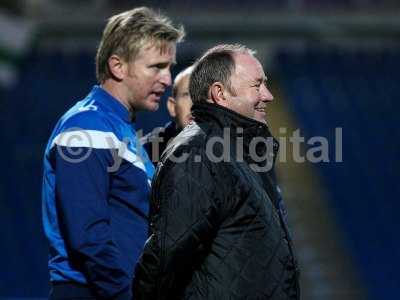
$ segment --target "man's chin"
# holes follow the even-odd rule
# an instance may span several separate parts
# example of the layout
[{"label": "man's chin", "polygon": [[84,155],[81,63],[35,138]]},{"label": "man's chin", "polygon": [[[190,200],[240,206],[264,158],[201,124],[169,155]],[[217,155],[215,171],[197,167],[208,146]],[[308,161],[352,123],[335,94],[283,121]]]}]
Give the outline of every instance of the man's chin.
[{"label": "man's chin", "polygon": [[261,113],[259,114],[255,114],[254,119],[259,122],[266,124],[267,123],[266,120],[266,115],[265,113]]},{"label": "man's chin", "polygon": [[159,109],[160,105],[158,102],[154,101],[153,101],[149,103],[148,102],[145,108],[146,111],[153,112],[157,111]]}]

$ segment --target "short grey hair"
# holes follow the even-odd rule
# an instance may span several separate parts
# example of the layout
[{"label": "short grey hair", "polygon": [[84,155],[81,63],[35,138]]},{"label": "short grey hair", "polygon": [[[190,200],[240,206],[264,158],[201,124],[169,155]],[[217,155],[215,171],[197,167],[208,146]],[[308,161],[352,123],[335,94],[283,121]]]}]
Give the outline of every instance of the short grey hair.
[{"label": "short grey hair", "polygon": [[202,56],[195,64],[190,78],[189,87],[189,91],[193,103],[204,101],[203,102],[207,100],[209,90],[212,84],[216,82],[221,82],[230,92],[234,93],[234,92],[231,86],[231,77],[235,69],[234,55],[239,54],[246,54],[254,56],[256,52],[254,50],[250,49],[243,45],[237,44],[220,44],[206,51]]}]

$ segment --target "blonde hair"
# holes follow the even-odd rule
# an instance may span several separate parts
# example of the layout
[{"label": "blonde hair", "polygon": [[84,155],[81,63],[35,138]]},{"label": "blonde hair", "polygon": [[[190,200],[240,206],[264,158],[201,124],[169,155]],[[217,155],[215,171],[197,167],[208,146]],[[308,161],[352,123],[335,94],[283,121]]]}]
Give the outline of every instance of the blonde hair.
[{"label": "blonde hair", "polygon": [[99,83],[103,83],[107,79],[113,77],[108,66],[108,60],[111,55],[117,55],[127,62],[133,61],[140,49],[149,43],[155,45],[161,49],[169,43],[177,43],[183,40],[185,34],[183,26],[174,27],[170,19],[146,7],[140,7],[112,16],[109,20],[103,32],[102,38],[99,45],[96,56],[96,76]]}]

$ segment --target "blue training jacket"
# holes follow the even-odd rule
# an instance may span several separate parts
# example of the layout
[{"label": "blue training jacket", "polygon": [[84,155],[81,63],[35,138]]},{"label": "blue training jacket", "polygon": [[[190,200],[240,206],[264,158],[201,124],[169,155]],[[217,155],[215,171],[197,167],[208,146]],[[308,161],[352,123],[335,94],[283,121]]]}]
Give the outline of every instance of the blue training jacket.
[{"label": "blue training jacket", "polygon": [[148,235],[148,220],[150,189],[151,180],[154,173],[154,167],[140,144],[128,110],[119,102],[99,86],[95,86],[87,97],[75,105],[60,118],[50,138],[45,151],[42,195],[43,223],[50,249],[48,266],[50,274],[50,280],[54,282],[73,282],[91,285],[100,297],[128,299],[131,294],[131,285],[134,274],[134,269]]}]

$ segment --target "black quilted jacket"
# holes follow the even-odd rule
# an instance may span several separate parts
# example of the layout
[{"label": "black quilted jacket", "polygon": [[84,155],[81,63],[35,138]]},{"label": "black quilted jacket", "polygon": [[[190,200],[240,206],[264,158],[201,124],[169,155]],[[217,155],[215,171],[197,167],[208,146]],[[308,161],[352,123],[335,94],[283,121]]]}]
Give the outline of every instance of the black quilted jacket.
[{"label": "black quilted jacket", "polygon": [[208,300],[249,299],[299,299],[298,270],[286,224],[279,203],[279,197],[271,171],[262,173],[260,169],[267,163],[265,159],[257,159],[270,155],[268,161],[272,162],[277,150],[277,143],[275,139],[271,148],[266,143],[257,143],[257,147],[252,146],[253,138],[272,138],[266,125],[244,117],[236,113],[213,104],[195,104],[192,110],[196,121],[183,130],[168,146],[162,157],[153,181],[151,223],[151,233],[136,269],[134,288],[135,299],[203,299]]}]

